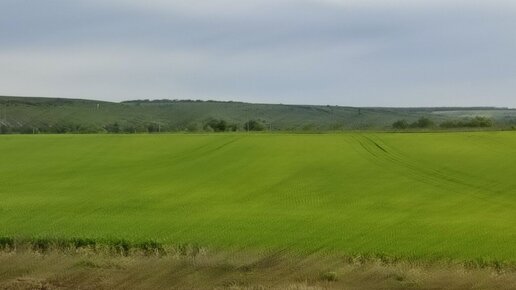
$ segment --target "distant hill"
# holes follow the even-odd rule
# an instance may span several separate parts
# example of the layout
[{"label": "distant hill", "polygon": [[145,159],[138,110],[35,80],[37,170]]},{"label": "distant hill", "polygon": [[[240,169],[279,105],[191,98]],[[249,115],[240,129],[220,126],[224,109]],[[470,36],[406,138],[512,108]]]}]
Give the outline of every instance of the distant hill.
[{"label": "distant hill", "polygon": [[92,100],[49,98],[0,96],[0,133],[57,133],[78,132],[82,133],[109,132],[132,133],[130,132],[218,131],[219,125],[226,130],[245,130],[249,129],[281,131],[325,131],[348,130],[391,130],[393,123],[399,120],[405,120],[409,123],[424,117],[429,119],[436,124],[450,120],[471,118],[477,116],[484,116],[492,119],[497,128],[510,128],[516,124],[516,109],[486,107],[464,108],[376,108],[370,107],[364,108],[336,106],[296,105],[272,104],[257,104],[238,102],[204,101],[194,100],[135,100],[118,103]]}]

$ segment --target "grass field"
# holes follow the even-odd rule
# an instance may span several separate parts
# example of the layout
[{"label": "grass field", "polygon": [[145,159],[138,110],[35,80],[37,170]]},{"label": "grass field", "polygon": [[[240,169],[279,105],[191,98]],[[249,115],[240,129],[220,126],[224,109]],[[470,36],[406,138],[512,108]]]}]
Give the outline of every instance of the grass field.
[{"label": "grass field", "polygon": [[113,135],[0,135],[0,236],[20,238],[88,238],[101,240],[154,241],[169,245],[190,243],[220,249],[286,249],[299,253],[324,251],[355,255],[384,255],[409,259],[441,259],[516,262],[516,134],[512,132],[479,132],[475,133],[421,133],[399,134],[387,133],[309,134]]}]

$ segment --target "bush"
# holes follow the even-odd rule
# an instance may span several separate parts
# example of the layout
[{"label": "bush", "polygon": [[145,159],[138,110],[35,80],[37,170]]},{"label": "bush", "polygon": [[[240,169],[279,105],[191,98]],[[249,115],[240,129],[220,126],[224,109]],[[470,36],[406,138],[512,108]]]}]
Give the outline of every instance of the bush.
[{"label": "bush", "polygon": [[321,280],[326,281],[333,282],[338,280],[338,277],[336,272],[323,272],[325,273],[321,273]]},{"label": "bush", "polygon": [[424,117],[422,117],[415,122],[410,125],[411,128],[429,128],[434,126],[434,122],[428,118]]},{"label": "bush", "polygon": [[222,132],[226,131],[228,125],[226,121],[221,119],[222,120],[215,119],[211,119],[207,121],[204,126],[204,130],[209,131],[220,132]]},{"label": "bush", "polygon": [[186,131],[192,132],[195,132],[200,131],[201,127],[198,123],[194,122],[192,122],[187,124],[186,125],[185,127]]},{"label": "bush", "polygon": [[409,123],[405,120],[399,120],[395,122],[392,125],[393,128],[396,129],[407,129],[409,127]]},{"label": "bush", "polygon": [[261,123],[259,121],[253,120],[249,120],[248,122],[244,123],[244,130],[249,131],[261,131],[265,130],[265,126]]},{"label": "bush", "polygon": [[476,116],[478,117],[476,117],[472,119],[458,120],[454,120],[446,121],[440,124],[440,127],[445,128],[467,128],[465,127],[473,128],[477,128],[482,127],[480,128],[492,127],[494,122],[490,119],[485,117]]},{"label": "bush", "polygon": [[104,126],[104,129],[109,133],[119,133],[121,131],[120,126],[120,125],[116,122],[112,124],[108,124]]},{"label": "bush", "polygon": [[419,128],[429,128],[434,126],[434,122],[428,118],[424,117],[421,117],[421,118],[414,122],[409,124],[408,121],[404,120],[399,120],[393,123],[392,126],[394,129],[398,129]]},{"label": "bush", "polygon": [[483,117],[478,116],[474,118],[469,122],[467,124],[468,126],[473,127],[492,127],[493,123],[494,122],[490,119],[485,117]]},{"label": "bush", "polygon": [[229,124],[226,129],[228,131],[236,131],[238,130],[238,126],[235,124]]},{"label": "bush", "polygon": [[161,125],[157,123],[146,123],[144,126],[147,132],[150,133],[161,132]]},{"label": "bush", "polygon": [[14,249],[15,243],[13,238],[5,237],[0,237],[0,249],[3,250],[7,250]]}]

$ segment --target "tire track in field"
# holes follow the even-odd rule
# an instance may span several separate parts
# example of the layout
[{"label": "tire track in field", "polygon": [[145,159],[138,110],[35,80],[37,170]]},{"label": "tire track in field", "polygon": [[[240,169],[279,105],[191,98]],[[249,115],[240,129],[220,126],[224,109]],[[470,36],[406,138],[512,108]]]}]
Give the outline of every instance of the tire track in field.
[{"label": "tire track in field", "polygon": [[[450,189],[446,185],[458,186],[470,190],[466,193],[463,191],[456,191],[456,192],[470,196],[505,207],[509,207],[508,203],[499,202],[488,197],[485,193],[493,195],[504,193],[500,190],[496,190],[496,188],[469,182],[463,179],[455,178],[443,173],[443,170],[429,167],[423,167],[418,163],[397,152],[381,141],[364,135],[354,136],[352,137],[360,146],[364,150],[368,153],[368,158],[376,164],[383,167],[389,164],[393,164],[403,169],[407,169],[406,174],[410,177],[420,182],[440,188]],[[452,174],[459,174],[468,178],[479,178],[479,177],[466,174],[455,170]]]},{"label": "tire track in field", "polygon": [[234,143],[240,139],[242,137],[236,137],[214,148],[212,148],[209,150],[202,152],[203,155],[208,155],[217,151],[218,151],[223,148],[233,143]]},{"label": "tire track in field", "polygon": [[[206,156],[216,152],[227,146],[236,142],[243,137],[234,137],[227,141],[225,139],[224,142],[211,142],[211,140],[207,140],[207,142],[188,151],[174,156],[171,158],[166,160],[166,162],[174,161],[175,162],[180,162],[186,160],[192,160],[196,159],[196,160],[204,158]],[[213,146],[217,146],[214,149]]]},{"label": "tire track in field", "polygon": [[[434,168],[426,167],[422,167],[414,161],[405,157],[404,155],[398,154],[391,148],[387,151],[388,146],[384,144],[380,145],[378,140],[378,142],[367,136],[362,136],[366,141],[378,148],[386,154],[377,154],[376,156],[390,162],[394,163],[403,168],[406,168],[413,172],[418,173],[417,176],[425,177],[434,181],[446,181],[457,185],[464,186],[468,186],[477,187],[473,185],[468,184],[463,181],[459,179],[453,178],[443,173],[439,170]],[[361,146],[367,146],[363,142]]]},{"label": "tire track in field", "polygon": [[[364,142],[360,141],[361,147],[369,147],[368,152],[374,151],[374,147],[378,148],[385,153],[383,154],[377,150],[375,156],[380,159],[398,165],[399,167],[409,169],[409,172],[423,181],[427,181],[426,183],[440,186],[445,182],[464,187],[470,187],[477,190],[477,186],[467,183],[462,180],[454,178],[442,173],[440,170],[428,167],[422,167],[416,162],[400,154],[397,154],[392,148],[388,148],[385,144],[380,145],[378,142],[367,136],[361,136],[365,140]],[[373,149],[370,148],[374,145]]]},{"label": "tire track in field", "polygon": [[[374,140],[370,137],[366,137],[378,146],[378,142],[382,144],[383,148],[389,148],[390,156],[400,164],[404,164],[408,168],[425,173],[441,180],[445,180],[451,183],[462,186],[468,187],[471,189],[479,189],[494,194],[503,194],[504,191],[498,190],[494,187],[484,185],[491,183],[491,184],[496,182],[483,177],[470,174],[460,171],[441,168],[440,169],[429,167],[423,167],[417,162],[398,152],[393,148],[391,148],[380,140]],[[477,183],[467,182],[468,179],[480,180],[481,183]],[[458,175],[463,179],[453,177],[453,176]]]}]

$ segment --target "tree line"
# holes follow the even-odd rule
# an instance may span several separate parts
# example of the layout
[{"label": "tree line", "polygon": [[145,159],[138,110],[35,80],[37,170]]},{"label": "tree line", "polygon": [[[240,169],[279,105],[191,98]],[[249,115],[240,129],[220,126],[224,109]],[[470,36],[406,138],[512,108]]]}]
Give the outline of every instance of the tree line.
[{"label": "tree line", "polygon": [[406,120],[402,119],[397,121],[392,124],[392,128],[397,130],[412,129],[425,129],[439,127],[444,129],[459,128],[485,128],[492,127],[494,124],[493,120],[489,118],[480,116],[477,116],[473,118],[469,118],[458,120],[448,120],[438,124],[426,117],[422,117],[415,121],[410,123]]},{"label": "tree line", "polygon": [[241,124],[220,119],[211,118],[204,121],[194,121],[181,124],[172,124],[160,122],[142,122],[142,123],[118,121],[104,124],[84,124],[71,121],[60,121],[50,124],[24,124],[13,126],[6,122],[0,122],[0,134],[29,134],[44,133],[53,134],[76,133],[137,133],[181,132],[179,131],[192,132],[225,132],[248,131],[263,131],[267,129],[265,121],[261,120],[250,120]]}]

